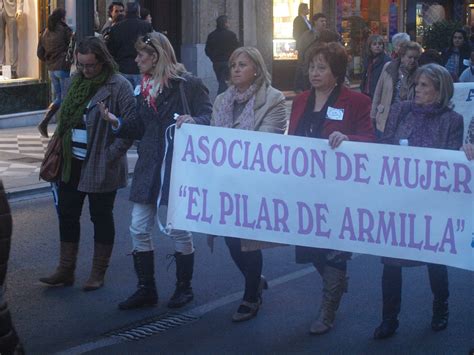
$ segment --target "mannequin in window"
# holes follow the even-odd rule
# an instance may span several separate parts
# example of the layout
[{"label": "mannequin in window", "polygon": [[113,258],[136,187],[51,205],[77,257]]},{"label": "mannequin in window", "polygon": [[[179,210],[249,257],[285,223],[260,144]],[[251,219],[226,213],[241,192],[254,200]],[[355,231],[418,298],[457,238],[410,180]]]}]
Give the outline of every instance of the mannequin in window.
[{"label": "mannequin in window", "polygon": [[[17,21],[23,15],[24,0],[0,0],[0,66],[7,64],[11,65],[12,73],[12,78],[17,78],[18,47],[18,36]],[[7,35],[9,46],[8,50],[9,54],[9,58],[8,63],[5,59],[5,45]]]}]

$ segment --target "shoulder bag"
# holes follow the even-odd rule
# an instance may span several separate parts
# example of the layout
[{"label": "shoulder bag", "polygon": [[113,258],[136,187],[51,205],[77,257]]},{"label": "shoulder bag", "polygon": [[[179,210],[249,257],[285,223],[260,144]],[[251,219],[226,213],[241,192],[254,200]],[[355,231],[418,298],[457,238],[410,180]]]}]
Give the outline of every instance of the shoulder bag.
[{"label": "shoulder bag", "polygon": [[44,180],[48,182],[58,182],[61,176],[62,154],[62,140],[58,135],[54,135],[51,139],[49,143],[43,160],[40,169],[39,177]]}]

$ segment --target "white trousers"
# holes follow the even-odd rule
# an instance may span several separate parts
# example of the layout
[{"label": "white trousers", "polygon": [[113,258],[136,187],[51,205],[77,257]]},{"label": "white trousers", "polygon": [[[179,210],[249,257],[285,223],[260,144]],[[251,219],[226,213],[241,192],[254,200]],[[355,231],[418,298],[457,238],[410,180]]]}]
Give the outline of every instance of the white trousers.
[{"label": "white trousers", "polygon": [[[155,218],[159,219],[163,225],[166,225],[166,218],[167,206],[161,206],[157,214],[157,206],[154,204],[144,204],[134,203],[132,213],[132,219],[130,227],[130,231],[133,245],[133,250],[137,252],[143,252],[153,250],[153,243],[151,233],[155,224]],[[175,242],[175,251],[187,255],[194,252],[193,239],[191,232],[173,229],[166,234]]]}]

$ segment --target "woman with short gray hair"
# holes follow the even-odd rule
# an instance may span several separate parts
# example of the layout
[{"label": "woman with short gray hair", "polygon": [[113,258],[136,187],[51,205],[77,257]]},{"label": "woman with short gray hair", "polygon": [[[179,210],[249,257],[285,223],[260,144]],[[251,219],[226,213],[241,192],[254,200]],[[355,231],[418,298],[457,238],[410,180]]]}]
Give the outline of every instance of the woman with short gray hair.
[{"label": "woman with short gray hair", "polygon": [[[453,82],[450,74],[445,68],[437,64],[432,63],[420,67],[415,74],[415,97],[411,100],[401,102],[392,106],[383,137],[381,138],[380,143],[397,145],[402,143],[410,146],[454,150],[459,150],[462,145],[463,133],[463,119],[461,115],[453,111],[451,107],[451,99],[453,95]],[[398,317],[401,306],[402,274],[402,266],[409,266],[420,265],[419,262],[383,257],[382,261],[384,265],[382,280],[383,305],[382,322],[375,330],[374,339],[382,339],[390,337],[395,333],[399,324]],[[449,292],[447,266],[427,263],[428,270],[433,299],[431,327],[434,331],[441,331],[447,327],[449,314],[448,305]]]}]

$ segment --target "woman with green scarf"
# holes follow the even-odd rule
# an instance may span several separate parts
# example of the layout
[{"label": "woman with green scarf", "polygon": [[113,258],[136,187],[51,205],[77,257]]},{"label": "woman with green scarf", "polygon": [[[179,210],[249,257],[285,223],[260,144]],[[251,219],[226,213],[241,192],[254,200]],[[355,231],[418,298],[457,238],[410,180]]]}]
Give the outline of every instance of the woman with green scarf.
[{"label": "woman with green scarf", "polygon": [[115,233],[113,214],[113,207],[117,189],[126,186],[128,173],[126,152],[134,141],[116,138],[110,127],[102,118],[104,106],[121,118],[133,119],[135,114],[135,101],[132,88],[128,81],[116,72],[117,66],[105,45],[99,38],[87,37],[78,44],[76,51],[78,74],[73,77],[60,111],[56,133],[61,138],[63,148],[62,175],[58,185],[58,204],[60,239],[60,260],[56,271],[50,276],[39,279],[45,284],[71,286],[74,282],[74,276],[80,236],[80,218],[84,200],[88,195],[91,220],[94,225],[94,254],[91,274],[83,289],[89,291],[103,287],[105,274],[113,248]]}]

